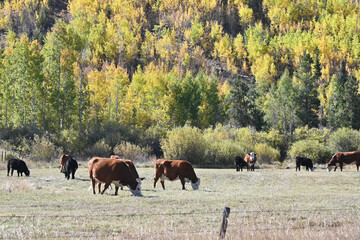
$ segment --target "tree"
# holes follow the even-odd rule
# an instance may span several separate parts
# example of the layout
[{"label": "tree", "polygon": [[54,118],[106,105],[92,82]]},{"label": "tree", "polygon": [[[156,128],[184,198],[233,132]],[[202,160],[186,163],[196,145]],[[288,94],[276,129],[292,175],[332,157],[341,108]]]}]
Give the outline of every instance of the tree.
[{"label": "tree", "polygon": [[228,113],[230,123],[237,127],[244,127],[253,126],[257,129],[261,129],[263,122],[263,117],[261,111],[257,107],[255,103],[257,96],[255,90],[255,84],[250,80],[242,78],[239,76],[234,79],[232,88],[229,95],[227,100],[229,105]]},{"label": "tree", "polygon": [[305,52],[302,56],[299,66],[294,74],[294,79],[298,90],[297,101],[298,108],[296,113],[298,118],[301,122],[300,125],[307,125],[311,128],[314,127],[318,127],[319,122],[318,119],[318,114],[320,103],[318,97],[316,82],[317,82],[315,77],[312,71],[312,60],[310,55]]}]

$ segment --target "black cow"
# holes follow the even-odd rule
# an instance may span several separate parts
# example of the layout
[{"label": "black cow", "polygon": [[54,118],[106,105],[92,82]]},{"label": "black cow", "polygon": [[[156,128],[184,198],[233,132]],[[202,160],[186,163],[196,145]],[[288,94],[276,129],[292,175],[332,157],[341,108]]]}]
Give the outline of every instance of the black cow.
[{"label": "black cow", "polygon": [[8,160],[7,169],[7,176],[9,176],[10,168],[11,170],[11,176],[13,176],[13,171],[17,169],[18,177],[21,175],[22,177],[22,173],[25,173],[26,176],[29,176],[30,174],[30,172],[28,168],[27,167],[26,163],[22,160],[14,158],[12,158]]},{"label": "black cow", "polygon": [[300,166],[306,166],[306,170],[309,171],[309,169],[312,171],[314,171],[313,163],[311,159],[310,158],[302,157],[296,157],[296,171],[299,170],[300,172]]},{"label": "black cow", "polygon": [[65,167],[64,172],[65,176],[69,181],[70,175],[70,174],[72,175],[72,179],[76,178],[75,177],[75,173],[78,168],[78,164],[76,160],[71,157],[70,158],[65,164]]},{"label": "black cow", "polygon": [[247,164],[241,156],[236,156],[235,159],[234,163],[236,166],[236,171],[240,171],[240,168],[242,172],[243,168],[243,167],[247,167],[248,166]]}]

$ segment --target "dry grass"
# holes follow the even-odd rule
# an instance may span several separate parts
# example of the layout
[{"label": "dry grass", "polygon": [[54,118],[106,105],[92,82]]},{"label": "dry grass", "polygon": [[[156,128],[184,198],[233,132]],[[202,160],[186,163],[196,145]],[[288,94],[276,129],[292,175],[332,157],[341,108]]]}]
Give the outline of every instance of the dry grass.
[{"label": "dry grass", "polygon": [[128,189],[121,191],[118,196],[113,196],[114,190],[109,191],[104,195],[93,195],[89,189],[90,182],[87,175],[86,164],[82,164],[77,172],[75,180],[66,180],[57,168],[43,168],[31,169],[31,177],[6,177],[6,171],[0,171],[0,238],[43,239],[52,238],[63,239],[217,239],[224,206],[229,206],[231,210],[226,238],[233,239],[357,239],[360,234],[360,184],[360,174],[349,168],[342,172],[329,173],[321,169],[314,172],[297,172],[293,169],[263,169],[252,172],[237,172],[233,169],[195,169],[201,180],[200,191],[193,191],[188,184],[187,190],[182,192],[180,182],[165,182],[167,190],[163,191],[159,182],[156,189],[152,188],[154,168],[138,168],[139,175],[146,178],[143,183],[143,197],[133,197]]}]

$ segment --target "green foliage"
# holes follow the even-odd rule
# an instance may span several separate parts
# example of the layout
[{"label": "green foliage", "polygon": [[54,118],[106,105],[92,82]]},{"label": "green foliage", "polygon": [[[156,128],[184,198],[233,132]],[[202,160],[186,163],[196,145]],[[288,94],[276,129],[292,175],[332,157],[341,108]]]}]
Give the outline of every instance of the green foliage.
[{"label": "green foliage", "polygon": [[278,162],[280,159],[280,152],[267,144],[264,143],[260,143],[255,145],[254,151],[257,155],[257,161],[259,164],[268,163]]},{"label": "green foliage", "polygon": [[290,148],[289,153],[290,157],[295,160],[296,156],[298,156],[307,157],[313,160],[314,163],[321,163],[319,164],[327,163],[331,157],[332,154],[330,150],[326,147],[324,143],[320,143],[319,141],[315,140],[300,140],[295,142],[294,142]]},{"label": "green foliage", "polygon": [[55,145],[51,140],[49,136],[43,136],[41,137],[35,134],[34,139],[31,150],[30,157],[35,161],[41,161],[50,162],[54,161],[59,154],[60,153],[58,149]]},{"label": "green foliage", "polygon": [[164,157],[169,159],[180,160],[186,160],[194,164],[201,164],[202,162],[206,162],[205,154],[206,148],[206,143],[204,139],[200,129],[186,125],[183,128],[177,127],[167,132],[167,136],[161,141],[161,145],[164,152]]},{"label": "green foliage", "polygon": [[144,159],[146,159],[146,158],[149,154],[150,153],[149,148],[142,148],[139,146],[138,145],[127,142],[123,142],[115,146],[114,151],[114,153],[122,158],[136,161]]},{"label": "green foliage", "polygon": [[334,132],[330,135],[329,142],[329,146],[331,150],[333,153],[340,152],[352,151],[359,150],[360,148],[360,135],[359,131],[350,129],[351,128],[340,128]]},{"label": "green foliage", "polygon": [[105,157],[109,157],[111,152],[111,149],[109,145],[107,144],[106,143],[104,139],[100,139],[100,140],[96,142],[96,143],[89,147],[85,149],[85,155],[88,156],[94,156]]}]

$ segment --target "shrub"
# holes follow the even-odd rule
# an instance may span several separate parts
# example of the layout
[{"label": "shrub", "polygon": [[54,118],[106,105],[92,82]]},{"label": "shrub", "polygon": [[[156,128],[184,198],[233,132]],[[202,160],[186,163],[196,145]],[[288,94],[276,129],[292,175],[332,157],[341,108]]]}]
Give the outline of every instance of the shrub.
[{"label": "shrub", "polygon": [[205,161],[203,164],[213,164],[225,166],[233,165],[235,157],[239,155],[243,157],[246,151],[246,147],[244,147],[245,143],[237,141],[230,137],[231,128],[230,130],[220,124],[215,127],[215,129],[209,128],[205,130],[203,135],[204,137],[204,141],[206,142]]},{"label": "shrub", "polygon": [[101,139],[92,146],[85,149],[85,152],[86,156],[94,156],[105,157],[109,157],[110,153],[111,153],[111,149],[109,145],[105,143],[105,140],[103,139]]},{"label": "shrub", "polygon": [[255,145],[255,152],[257,155],[257,160],[259,164],[266,163],[271,163],[275,161],[279,161],[280,157],[280,152],[274,148],[264,143],[260,143]]},{"label": "shrub", "polygon": [[306,126],[304,127],[296,128],[294,132],[294,136],[296,140],[296,141],[308,139],[309,140],[317,140],[321,143],[325,143],[330,134],[330,130],[325,128],[321,129],[315,128],[310,128],[309,130],[308,126]]},{"label": "shrub", "polygon": [[162,139],[161,144],[162,148],[164,152],[164,157],[170,159],[181,159],[190,161],[192,163],[202,163],[206,162],[205,153],[206,148],[204,139],[200,129],[186,125],[183,127],[178,127],[171,130],[167,132],[166,138]]},{"label": "shrub", "polygon": [[301,156],[310,158],[316,163],[326,163],[331,157],[331,153],[327,147],[322,143],[321,143],[317,140],[301,140],[292,144],[292,145],[289,151],[289,154],[293,160],[297,157],[295,156]]},{"label": "shrub", "polygon": [[144,148],[142,148],[139,146],[138,145],[127,142],[122,142],[122,143],[115,146],[114,151],[115,154],[123,158],[132,160],[138,162],[142,162],[147,161],[145,160],[149,158],[149,152],[151,152],[151,148],[150,147]]},{"label": "shrub", "polygon": [[48,136],[44,136],[40,137],[38,135],[34,135],[34,140],[30,156],[34,161],[44,161],[49,162],[51,161],[59,155],[59,152],[54,143],[50,140]]},{"label": "shrub", "polygon": [[79,137],[79,133],[77,130],[73,129],[67,129],[62,131],[61,130],[60,136],[61,137],[57,138],[57,145],[62,147],[62,151],[65,153],[72,154],[76,154],[74,153],[78,152],[83,149],[86,143],[86,141],[80,139]]},{"label": "shrub", "polygon": [[341,128],[331,134],[328,142],[330,150],[334,153],[339,152],[354,151],[359,149],[360,145],[360,135],[359,131],[350,129],[348,128]]}]

